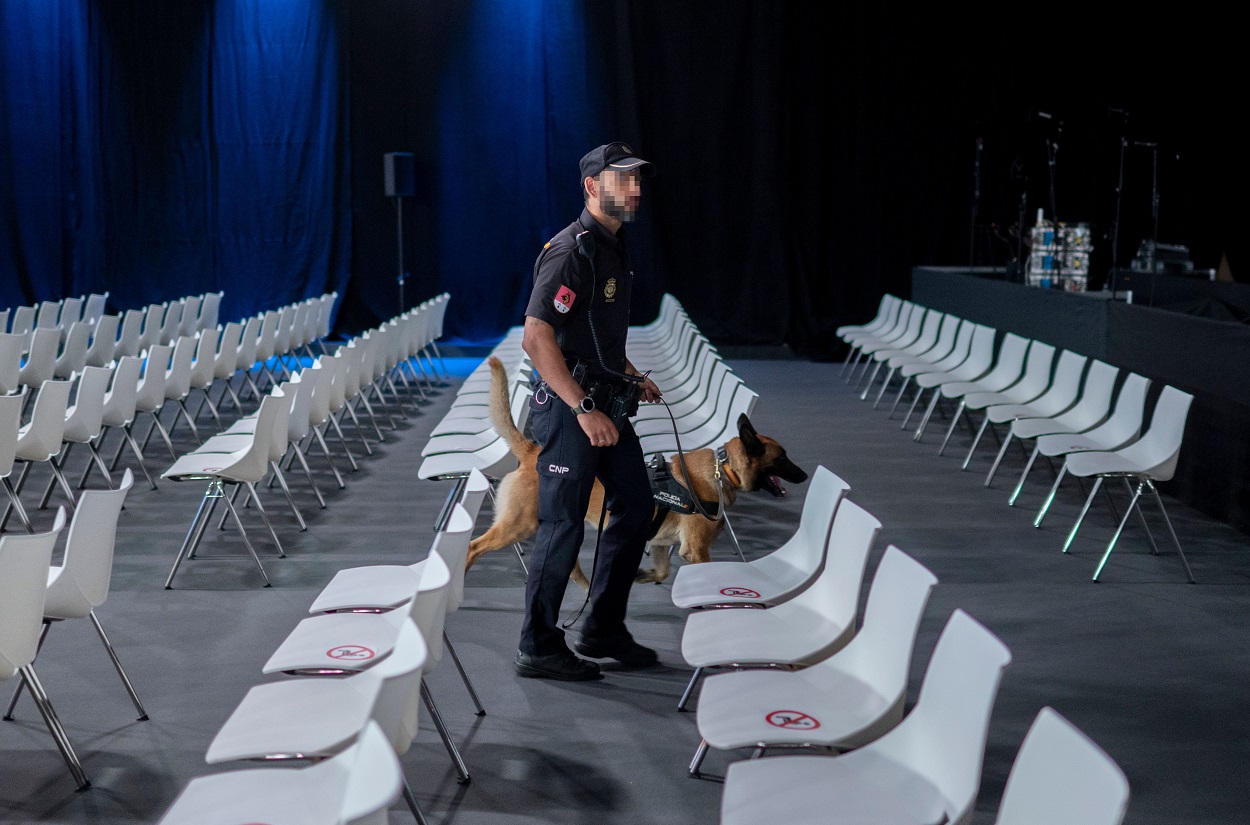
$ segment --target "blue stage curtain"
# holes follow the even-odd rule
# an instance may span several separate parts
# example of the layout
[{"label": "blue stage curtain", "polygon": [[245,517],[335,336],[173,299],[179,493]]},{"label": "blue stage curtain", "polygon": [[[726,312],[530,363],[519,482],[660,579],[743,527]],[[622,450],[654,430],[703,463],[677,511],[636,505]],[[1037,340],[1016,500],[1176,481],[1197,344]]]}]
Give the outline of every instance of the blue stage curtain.
[{"label": "blue stage curtain", "polygon": [[346,72],[340,70],[340,23],[343,1],[226,0],[178,3],[138,0],[89,3],[84,0],[5,0],[0,6],[0,201],[0,262],[5,306],[108,290],[112,309],[117,310],[223,289],[222,320],[238,318],[328,291],[345,291],[350,257]]}]

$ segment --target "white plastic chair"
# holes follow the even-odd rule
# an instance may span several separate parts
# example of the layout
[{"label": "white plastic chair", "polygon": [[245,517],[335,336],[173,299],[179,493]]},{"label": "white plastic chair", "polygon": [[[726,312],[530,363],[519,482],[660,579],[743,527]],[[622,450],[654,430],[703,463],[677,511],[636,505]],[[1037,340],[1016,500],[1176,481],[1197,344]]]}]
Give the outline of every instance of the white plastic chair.
[{"label": "white plastic chair", "polygon": [[140,446],[140,451],[145,450],[154,431],[159,431],[171,455],[176,459],[178,454],[173,446],[169,433],[159,418],[166,401],[165,386],[168,378],[171,347],[159,343],[147,349],[144,356],[143,373],[137,388],[135,404],[135,417],[131,427],[138,421],[141,414],[146,414],[151,417],[152,422]]},{"label": "white plastic chair", "polygon": [[[1125,379],[1117,396],[1113,412],[1105,421],[1092,429],[1076,433],[1061,433],[1038,436],[1034,453],[1052,458],[1086,450],[1103,451],[1116,450],[1139,438],[1144,420],[1146,397],[1151,383],[1149,379],[1136,373],[1130,373]],[[1066,465],[1060,467],[1050,490],[1034,519],[1033,527],[1040,527],[1066,473]]]},{"label": "white plastic chair", "polygon": [[1131,499],[1094,573],[1093,580],[1097,581],[1119,538],[1131,513],[1136,511],[1145,529],[1154,553],[1158,551],[1148,524],[1139,507],[1139,500],[1143,490],[1149,489],[1153,494],[1191,583],[1195,580],[1155,483],[1170,480],[1175,473],[1183,440],[1187,416],[1193,399],[1192,395],[1169,385],[1164,387],[1156,403],[1149,427],[1138,440],[1118,450],[1110,451],[1085,451],[1069,454],[1064,462],[1067,474],[1080,478],[1094,478],[1094,483],[1082,509],[1065,542],[1063,549],[1066,553],[1074,540],[1083,520],[1104,480],[1122,478],[1131,493]]},{"label": "white plastic chair", "polygon": [[183,315],[187,302],[187,298],[182,298],[169,303],[161,320],[159,335],[159,343],[173,345],[179,337],[179,331]]},{"label": "white plastic chair", "polygon": [[[20,473],[13,487],[16,497],[20,495],[31,468],[36,463],[47,463],[57,481],[62,487],[70,501],[74,501],[74,496],[58,467],[53,461],[61,449],[69,397],[73,384],[69,381],[48,379],[40,389],[33,406],[30,421],[19,428],[15,452],[16,460],[22,462]],[[9,504],[0,520],[0,530],[7,523],[13,504]]]},{"label": "white plastic chair", "polygon": [[916,307],[909,317],[907,329],[902,337],[892,344],[878,345],[874,343],[866,344],[862,351],[873,363],[872,373],[868,372],[867,363],[864,371],[867,381],[863,382],[863,388],[860,398],[864,401],[882,367],[892,356],[917,354],[928,350],[935,342],[943,313],[937,310]]},{"label": "white plastic chair", "polygon": [[[845,646],[854,633],[860,595],[868,556],[882,523],[852,500],[844,499],[837,508],[826,558],[820,573],[804,590],[783,603],[764,609],[697,610],[687,616],[680,647],[685,662],[696,669],[677,707],[683,711],[701,677],[707,670],[746,667],[806,667],[822,660]],[[832,538],[845,534],[845,541]]]},{"label": "white plastic chair", "polygon": [[[385,735],[399,757],[408,751],[417,732],[422,671],[428,657],[428,648],[417,626],[409,619],[401,625],[393,652],[374,667],[343,679],[297,678],[259,685],[250,689],[210,743],[205,758],[210,766],[240,760],[264,760],[269,764],[279,764],[295,759],[321,760],[331,757],[354,744],[372,720]],[[418,822],[425,821],[405,778],[404,796]]]},{"label": "white plastic chair", "polygon": [[[970,447],[962,468],[967,468],[981,436],[986,429],[997,424],[1012,423],[1025,418],[1046,418],[1055,416],[1067,410],[1077,401],[1084,372],[1089,358],[1069,350],[1064,350],[1060,354],[1054,373],[1053,380],[1048,380],[1048,387],[1031,401],[1020,403],[991,404],[983,408],[984,416],[978,437]],[[995,465],[1000,461],[1011,439],[1009,425],[1008,432],[1003,438]],[[1013,387],[1007,394],[1027,395],[1033,389],[1016,391]],[[1026,368],[1026,378],[1021,381],[1022,386],[1027,379],[1028,373]]]},{"label": "white plastic chair", "polygon": [[33,331],[28,353],[19,373],[19,383],[33,390],[38,390],[44,382],[55,378],[56,358],[59,352],[60,336],[58,328],[38,328]]},{"label": "white plastic chair", "polygon": [[[946,384],[940,388],[941,395],[954,399],[959,398],[959,402],[938,452],[941,456],[949,440],[965,411],[983,409],[987,406],[1001,404],[1026,404],[1040,396],[1049,386],[1055,351],[1054,346],[1035,340],[1030,340],[1008,333],[999,351],[999,356],[993,371],[978,381]],[[982,426],[973,441],[973,448],[989,423],[983,420]]]},{"label": "white plastic chair", "polygon": [[[964,323],[960,318],[948,313],[939,313],[935,331],[927,345],[913,345],[912,352],[897,353],[889,356],[885,363],[888,369],[874,403],[875,410],[893,378],[902,367],[919,365],[930,366],[949,356],[956,343],[959,329]],[[910,375],[903,375],[903,381],[896,396],[895,407],[910,381]],[[927,316],[926,323],[932,323]],[[892,406],[891,417],[894,410]]]},{"label": "white plastic chair", "polygon": [[[103,367],[86,367],[77,379],[73,405],[67,407],[60,451],[50,461],[59,473],[49,479],[38,509],[44,509],[47,505],[58,477],[62,478],[71,449],[76,444],[86,444],[91,452],[91,460],[103,475],[107,486],[111,489],[113,484],[104,461],[99,455],[93,442],[101,434],[103,423],[104,400],[113,371]],[[75,501],[71,493],[69,497],[70,505]]]},{"label": "white plastic chair", "polygon": [[304,767],[264,767],[217,773],[190,780],[157,825],[229,825],[289,822],[304,825],[385,825],[388,809],[400,796],[403,786],[402,771],[392,745],[374,721],[370,721],[353,745],[331,757]]},{"label": "white plastic chair", "polygon": [[1119,765],[1086,734],[1048,705],[1040,711],[1026,734],[1011,768],[999,806],[995,825],[1053,825],[1057,823],[1080,823],[1084,825],[1121,825],[1126,814],[1130,795],[1129,781]]},{"label": "white plastic chair", "polygon": [[989,721],[1003,672],[1012,659],[1009,649],[992,633],[960,608],[949,618],[930,659],[915,706],[899,724],[879,738],[855,750],[835,756],[781,756],[735,762],[727,770],[721,804],[721,825],[757,825],[761,822],[782,822],[792,825],[844,822],[860,825],[930,825],[934,823],[969,825],[979,790]]},{"label": "white plastic chair", "polygon": [[20,378],[23,357],[26,343],[23,335],[14,333],[0,332],[0,395],[8,395],[18,391],[22,386]]},{"label": "white plastic chair", "polygon": [[203,331],[217,328],[221,301],[224,296],[224,291],[206,293],[203,297],[197,322],[199,330]]},{"label": "white plastic chair", "polygon": [[54,376],[61,379],[68,379],[76,373],[82,370],[87,361],[87,354],[92,332],[92,325],[78,320],[69,328],[60,352],[54,360]]},{"label": "white plastic chair", "polygon": [[[121,356],[114,369],[109,389],[104,398],[101,433],[96,443],[97,449],[102,449],[110,429],[120,430],[120,440],[108,470],[115,469],[125,448],[129,445],[152,490],[158,489],[146,465],[141,448],[134,438],[132,430],[136,414],[137,394],[143,362],[139,356]],[[92,465],[88,463],[79,482],[80,489],[84,486]]]},{"label": "white plastic chair", "polygon": [[[67,533],[61,563],[50,567],[46,583],[46,600],[43,611],[43,630],[39,640],[40,650],[53,623],[65,620],[89,618],[139,715],[138,721],[148,720],[148,716],[95,612],[107,599],[111,583],[112,567],[118,520],[125,498],[133,483],[133,476],[127,468],[117,490],[86,490],[81,495]],[[20,684],[15,691],[4,716],[4,720],[11,720],[22,689]]]},{"label": "white plastic chair", "polygon": [[671,596],[674,606],[687,609],[731,606],[771,606],[786,601],[801,592],[820,574],[830,545],[850,539],[842,532],[835,539],[832,534],[838,507],[849,491],[849,484],[820,464],[814,472],[807,490],[797,529],[786,541],[774,550],[750,561],[716,561],[679,567],[672,585]]},{"label": "white plastic chair", "polygon": [[862,625],[846,647],[813,666],[799,671],[747,670],[712,675],[704,682],[697,709],[697,724],[702,740],[689,769],[690,776],[701,776],[701,765],[710,746],[723,751],[749,747],[766,748],[789,747],[851,750],[879,737],[902,720],[914,644],[923,612],[937,579],[927,568],[892,544],[879,563],[868,594]]},{"label": "white plastic chair", "polygon": [[121,317],[117,315],[103,315],[91,321],[94,325],[91,336],[91,342],[87,350],[85,361],[85,365],[104,367],[112,363],[116,356],[119,328],[121,321]]},{"label": "white plastic chair", "polygon": [[177,328],[172,331],[173,335],[178,337],[195,336],[199,331],[199,314],[204,295],[189,295],[184,300]]},{"label": "white plastic chair", "polygon": [[933,389],[929,403],[913,435],[913,441],[920,441],[941,397],[940,387],[944,384],[971,381],[984,377],[993,368],[995,351],[994,344],[997,333],[993,328],[979,324],[974,326],[967,350],[961,353],[958,347],[952,353],[951,357],[911,376],[916,386],[916,394],[900,428],[906,430],[912,414],[926,390]]},{"label": "white plastic chair", "polygon": [[426,687],[426,677],[436,668],[442,657],[447,601],[450,595],[452,574],[437,546],[445,540],[466,542],[473,525],[464,509],[457,503],[447,529],[438,532],[422,569],[419,589],[406,608],[380,612],[362,613],[353,611],[313,615],[301,621],[279,646],[264,666],[262,672],[315,676],[349,674],[372,666],[392,654],[400,625],[410,619],[418,626],[430,650],[422,676],[422,697],[459,775],[459,783],[469,783],[470,775]]},{"label": "white plastic chair", "polygon": [[114,352],[114,357],[119,358],[126,356],[138,356],[141,351],[142,329],[145,316],[144,309],[130,309],[123,314],[121,326]]},{"label": "white plastic chair", "polygon": [[[199,342],[198,337],[185,336],[176,338],[169,364],[164,385],[164,398],[166,402],[175,402],[177,409],[165,434],[167,438],[171,438],[177,426],[179,413],[191,428],[193,436],[198,445],[204,443],[194,419],[186,405],[186,401],[192,388],[192,375],[195,357]],[[160,409],[157,409],[154,418],[159,419]]]},{"label": "white plastic chair", "polygon": [[[984,486],[990,486],[1009,444],[1015,439],[1020,441],[1033,440],[1042,435],[1081,432],[1092,428],[1105,420],[1111,405],[1111,399],[1120,369],[1098,359],[1092,359],[1075,403],[1056,414],[1035,417],[1023,416],[1014,419],[1005,435],[997,457],[988,474]],[[1030,467],[1026,467],[1014,492],[1009,501],[1012,505]],[[1029,466],[1036,459],[1036,448],[1028,460]]]},{"label": "white plastic chair", "polygon": [[860,360],[859,343],[863,340],[869,340],[896,329],[899,319],[909,302],[891,295],[882,297],[881,306],[875,319],[867,324],[839,327],[836,333],[850,348],[841,372],[847,384],[856,370]]},{"label": "white plastic chair", "polygon": [[64,508],[59,508],[51,531],[25,535],[0,532],[0,682],[18,675],[31,694],[79,789],[90,788],[90,783],[61,723],[33,668],[33,662],[38,650],[47,593],[47,585],[53,550],[66,519]]},{"label": "white plastic chair", "polygon": [[194,451],[181,456],[161,477],[179,481],[207,481],[208,485],[198,509],[165,583],[165,589],[172,589],[172,582],[184,558],[193,558],[218,502],[223,500],[239,531],[245,546],[260,571],[267,588],[270,582],[230,496],[225,493],[224,485],[241,486],[246,488],[274,542],[280,558],[285,555],[279,539],[255,490],[255,484],[263,480],[268,470],[269,445],[276,423],[290,414],[291,396],[277,387],[262,399],[256,429],[247,446],[232,453],[219,453]]},{"label": "white plastic chair", "polygon": [[145,310],[142,332],[138,343],[137,352],[142,353],[157,345],[163,345],[168,343],[162,340],[162,322],[166,313],[167,303],[151,304]]},{"label": "white plastic chair", "polygon": [[110,294],[108,290],[102,293],[92,293],[87,296],[83,307],[82,320],[91,322],[95,322],[104,316],[107,308],[107,300]]},{"label": "white plastic chair", "polygon": [[11,477],[15,464],[17,445],[25,399],[25,389],[21,394],[11,395],[0,395],[0,479],[10,502],[9,507],[16,511],[27,532],[32,533],[33,527],[12,482]]},{"label": "white plastic chair", "polygon": [[62,305],[62,301],[45,301],[39,302],[35,325],[35,329],[55,329],[59,330],[58,322]]}]

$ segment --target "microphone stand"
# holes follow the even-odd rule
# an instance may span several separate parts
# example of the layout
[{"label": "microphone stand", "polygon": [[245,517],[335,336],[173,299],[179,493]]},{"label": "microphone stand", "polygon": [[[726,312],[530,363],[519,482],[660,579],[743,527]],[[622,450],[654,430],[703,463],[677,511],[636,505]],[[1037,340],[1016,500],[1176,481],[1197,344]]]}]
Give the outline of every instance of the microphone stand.
[{"label": "microphone stand", "polygon": [[1148,270],[1151,274],[1151,294],[1149,305],[1153,306],[1155,287],[1158,273],[1156,269],[1158,239],[1159,209],[1160,200],[1158,180],[1158,142],[1135,141],[1133,145],[1149,148],[1152,154],[1152,192],[1151,196],[1152,228],[1147,265]]},{"label": "microphone stand", "polygon": [[[1119,138],[1119,163],[1117,184],[1115,190],[1115,203],[1114,214],[1111,232],[1111,256],[1110,285],[1111,299],[1115,300],[1117,296],[1118,250],[1118,238],[1120,226],[1121,204],[1124,179],[1125,150],[1128,144],[1127,138],[1122,132]],[[1128,112],[1114,109],[1111,111],[1120,111],[1124,118],[1125,125],[1127,124]]]},{"label": "microphone stand", "polygon": [[1055,187],[1057,154],[1059,148],[1057,140],[1062,131],[1062,122],[1059,123],[1056,130],[1056,139],[1046,138],[1049,178],[1049,197],[1052,225],[1053,251],[1052,255],[1055,268],[1055,276],[1062,286],[1063,268],[1063,243],[1057,218]]},{"label": "microphone stand", "polygon": [[976,243],[979,202],[981,191],[980,173],[981,157],[983,146],[983,139],[977,136],[975,153],[973,178],[974,182],[971,210],[970,233],[970,247],[969,264],[970,268],[975,267],[976,263]]}]

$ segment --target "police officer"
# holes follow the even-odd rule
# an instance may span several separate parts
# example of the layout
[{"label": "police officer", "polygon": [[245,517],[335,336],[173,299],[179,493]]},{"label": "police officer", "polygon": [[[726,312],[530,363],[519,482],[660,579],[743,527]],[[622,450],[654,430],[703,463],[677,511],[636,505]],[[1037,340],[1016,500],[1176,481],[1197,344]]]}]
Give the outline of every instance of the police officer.
[{"label": "police officer", "polygon": [[539,524],[528,572],[524,618],[515,669],[520,676],[578,681],[600,678],[599,665],[572,653],[559,626],[559,609],[582,543],[590,495],[596,476],[603,484],[609,516],[591,575],[589,609],[574,648],[588,658],[612,658],[630,668],[656,664],[656,652],[635,642],[625,626],[627,600],[645,548],[653,511],[653,500],[639,440],[626,416],[619,414],[620,398],[658,402],[661,391],[626,358],[632,274],[621,227],[635,219],[641,195],[641,176],[654,174],[652,164],[636,157],[628,144],[617,142],[597,147],[579,161],[584,208],[579,217],[544,246],[534,266],[534,286],[526,311],[522,346],[541,379],[531,400],[529,423],[541,450],[537,458]]}]

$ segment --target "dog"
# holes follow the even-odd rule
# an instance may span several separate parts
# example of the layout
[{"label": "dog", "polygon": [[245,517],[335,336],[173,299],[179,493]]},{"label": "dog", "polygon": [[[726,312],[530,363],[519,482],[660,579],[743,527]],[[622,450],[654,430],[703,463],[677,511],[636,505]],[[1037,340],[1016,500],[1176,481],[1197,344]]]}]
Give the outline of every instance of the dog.
[{"label": "dog", "polygon": [[[803,483],[809,476],[788,458],[785,449],[774,439],[758,434],[745,414],[738,417],[739,434],[724,445],[727,460],[719,466],[715,450],[706,448],[673,455],[668,461],[668,470],[676,481],[705,503],[723,501],[725,508],[733,504],[739,492],[764,491],[777,498],[788,494],[781,482]],[[535,461],[540,448],[519,430],[512,418],[508,395],[508,379],[504,366],[495,356],[488,358],[492,376],[489,412],[494,431],[508,440],[511,452],[518,460],[519,466],[499,481],[492,527],[471,542],[466,562],[466,571],[485,553],[510,546],[536,534],[538,526],[538,475]],[[649,543],[653,569],[639,571],[635,582],[663,582],[670,573],[669,548],[679,544],[681,557],[688,563],[710,562],[710,550],[724,523],[719,514],[712,520],[697,512],[686,514],[670,510]],[[596,528],[603,503],[603,487],[596,478],[586,516],[586,521]],[[587,590],[590,584],[579,564],[570,577]],[[682,459],[693,481],[688,484]]]}]

